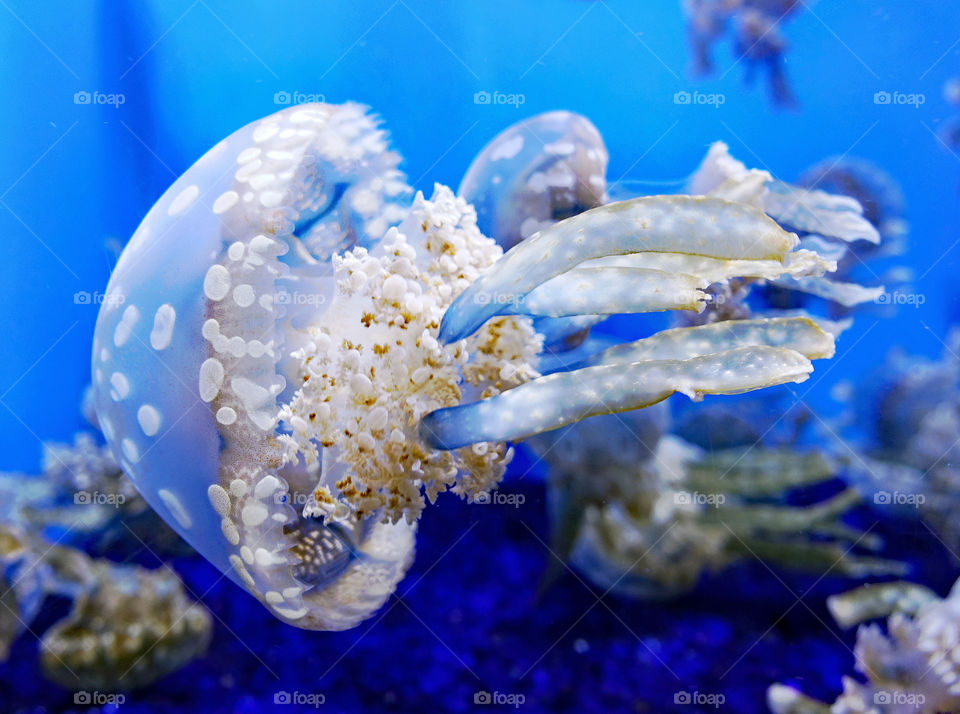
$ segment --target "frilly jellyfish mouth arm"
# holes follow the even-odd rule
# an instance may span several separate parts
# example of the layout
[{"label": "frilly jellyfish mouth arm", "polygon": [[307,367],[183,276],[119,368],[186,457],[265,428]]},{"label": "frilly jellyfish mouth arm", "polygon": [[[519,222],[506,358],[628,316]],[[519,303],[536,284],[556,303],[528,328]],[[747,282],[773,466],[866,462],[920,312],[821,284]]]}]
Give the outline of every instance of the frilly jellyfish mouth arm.
[{"label": "frilly jellyfish mouth arm", "polygon": [[863,215],[863,208],[856,199],[823,191],[792,186],[783,182],[773,180],[766,183],[767,192],[763,198],[763,206],[766,212],[781,223],[801,231],[834,237],[846,241],[865,240],[874,244],[880,244],[880,235],[874,226]]},{"label": "frilly jellyfish mouth arm", "polygon": [[657,360],[627,364],[601,365],[544,376],[481,402],[438,410],[425,416],[420,427],[421,437],[435,448],[454,449],[480,441],[513,441],[565,426],[594,415],[624,411],[651,406],[679,391],[697,400],[707,394],[737,394],[782,383],[805,381],[814,367],[805,356],[791,349],[761,346],[739,348],[683,360]]},{"label": "frilly jellyfish mouth arm", "polygon": [[634,253],[663,252],[699,255],[713,258],[781,261],[798,244],[797,236],[784,230],[758,208],[717,198],[682,196],[656,196],[608,204],[565,220],[531,237],[511,250],[489,271],[460,294],[444,315],[440,330],[440,342],[448,343],[465,338],[509,304],[515,304],[540,285],[587,260]]}]

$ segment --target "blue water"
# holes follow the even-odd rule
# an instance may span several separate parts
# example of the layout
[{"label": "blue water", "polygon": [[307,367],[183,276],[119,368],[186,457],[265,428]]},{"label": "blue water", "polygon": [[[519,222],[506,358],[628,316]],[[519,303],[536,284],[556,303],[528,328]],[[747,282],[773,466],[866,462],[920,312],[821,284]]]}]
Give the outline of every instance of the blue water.
[{"label": "blue water", "polygon": [[[787,69],[800,103],[796,111],[773,109],[762,84],[749,89],[724,44],[714,78],[693,80],[679,1],[504,1],[224,2],[220,0],[3,0],[0,4],[0,236],[0,470],[36,470],[42,440],[69,440],[83,424],[76,405],[89,378],[89,350],[97,309],[81,297],[103,292],[119,246],[166,187],[211,145],[242,125],[277,110],[276,93],[321,95],[326,102],[363,101],[382,116],[414,186],[428,192],[436,181],[456,186],[470,160],[490,138],[514,121],[552,108],[586,114],[602,132],[611,156],[609,179],[678,180],[694,170],[709,143],[722,138],[740,159],[789,181],[822,157],[843,154],[871,159],[902,182],[911,230],[908,256],[924,305],[901,308],[895,317],[863,316],[841,342],[828,379],[813,384],[809,399],[815,405],[838,379],[858,377],[896,344],[920,354],[939,355],[947,325],[958,318],[955,284],[960,258],[960,158],[934,136],[953,111],[942,97],[942,85],[960,69],[960,15],[955,4],[925,0],[818,2],[786,23]],[[852,670],[848,644],[818,627],[824,594],[810,599],[816,616],[798,607],[765,638],[765,631],[794,598],[761,567],[735,571],[719,594],[656,607],[611,599],[611,612],[570,575],[535,602],[536,581],[548,556],[527,526],[508,511],[477,515],[451,497],[424,522],[420,561],[405,585],[424,580],[382,623],[342,635],[302,633],[282,626],[225,580],[214,587],[207,601],[237,636],[220,627],[211,657],[126,705],[134,710],[261,711],[272,706],[271,692],[281,689],[327,692],[326,710],[473,710],[472,693],[480,688],[527,694],[523,711],[672,711],[673,670],[689,689],[727,689],[729,711],[758,712],[767,683],[798,676],[807,692],[833,698],[839,673]],[[32,642],[20,642],[16,678],[0,673],[0,708],[37,701],[52,711],[69,705],[66,696],[50,692],[29,662]],[[678,106],[676,91],[723,92],[721,108]],[[189,562],[183,572],[200,595],[217,577],[204,563]],[[875,105],[877,91],[923,94],[921,107]],[[455,553],[429,568],[465,520],[480,523]],[[483,91],[523,95],[523,106],[475,104],[474,94]],[[77,92],[123,95],[122,106],[75,104]],[[530,499],[542,498],[542,487],[528,476]],[[721,676],[743,650],[746,662]],[[543,534],[541,516],[528,525]],[[345,660],[321,677],[341,653]]]}]

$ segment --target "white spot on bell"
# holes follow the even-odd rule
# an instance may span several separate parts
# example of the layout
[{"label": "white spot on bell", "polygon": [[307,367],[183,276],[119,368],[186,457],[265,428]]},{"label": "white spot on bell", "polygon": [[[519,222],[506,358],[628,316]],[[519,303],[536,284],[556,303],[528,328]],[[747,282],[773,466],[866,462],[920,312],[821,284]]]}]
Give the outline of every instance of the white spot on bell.
[{"label": "white spot on bell", "polygon": [[162,418],[156,408],[148,404],[144,404],[138,409],[137,418],[141,428],[146,436],[153,436],[158,432]]},{"label": "white spot on bell", "polygon": [[182,528],[189,529],[192,527],[192,519],[189,513],[175,494],[166,489],[160,489],[157,493],[163,502],[168,508],[175,519]]},{"label": "white spot on bell", "polygon": [[159,307],[155,314],[154,319],[153,328],[150,335],[150,342],[152,347],[156,350],[162,350],[168,347],[172,338],[176,315],[174,308],[168,304],[164,304]]},{"label": "white spot on bell", "polygon": [[199,194],[199,187],[195,185],[190,185],[175,197],[169,206],[167,212],[169,216],[175,216],[181,213],[189,207],[195,200]]}]

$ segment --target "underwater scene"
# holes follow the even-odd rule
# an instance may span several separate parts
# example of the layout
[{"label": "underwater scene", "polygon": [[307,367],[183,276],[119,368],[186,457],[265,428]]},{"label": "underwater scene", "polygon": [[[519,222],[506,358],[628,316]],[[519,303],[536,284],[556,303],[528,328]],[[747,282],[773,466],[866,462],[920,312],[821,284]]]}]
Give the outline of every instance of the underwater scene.
[{"label": "underwater scene", "polygon": [[318,0],[0,0],[0,241],[0,714],[75,712],[535,712],[893,714],[960,712],[960,5],[932,0],[366,0],[349,4]]}]

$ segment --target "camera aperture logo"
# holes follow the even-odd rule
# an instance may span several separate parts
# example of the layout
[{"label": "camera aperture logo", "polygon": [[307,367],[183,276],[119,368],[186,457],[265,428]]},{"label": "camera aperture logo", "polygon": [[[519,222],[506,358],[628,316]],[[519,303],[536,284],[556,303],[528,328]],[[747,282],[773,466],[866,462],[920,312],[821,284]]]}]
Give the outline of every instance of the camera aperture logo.
[{"label": "camera aperture logo", "polygon": [[297,691],[291,692],[283,691],[279,691],[274,694],[274,704],[283,705],[292,705],[318,708],[325,703],[326,699],[325,695],[321,693],[306,693]]},{"label": "camera aperture logo", "polygon": [[74,704],[80,706],[95,706],[99,707],[110,706],[119,707],[126,702],[126,696],[121,693],[109,693],[96,691],[92,692],[84,691],[79,691],[74,693]]},{"label": "camera aperture logo", "polygon": [[475,693],[473,699],[475,705],[497,705],[501,706],[506,705],[518,708],[525,703],[525,695],[521,694],[504,693],[496,691],[492,692],[482,690]]},{"label": "camera aperture logo", "polygon": [[497,91],[490,92],[482,90],[474,93],[473,98],[474,105],[503,105],[512,106],[517,109],[525,103],[525,95],[518,93],[505,93]]},{"label": "camera aperture logo", "polygon": [[675,105],[688,106],[709,106],[718,109],[726,102],[726,96],[721,93],[704,93],[697,91],[691,92],[680,90],[673,95],[673,101]]},{"label": "camera aperture logo", "polygon": [[74,105],[101,105],[112,106],[117,109],[126,102],[126,98],[124,94],[120,93],[105,93],[98,91],[93,92],[81,90],[74,93],[73,98]]}]

